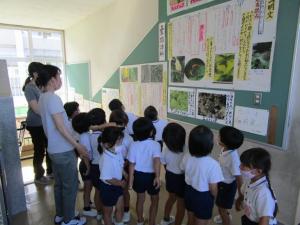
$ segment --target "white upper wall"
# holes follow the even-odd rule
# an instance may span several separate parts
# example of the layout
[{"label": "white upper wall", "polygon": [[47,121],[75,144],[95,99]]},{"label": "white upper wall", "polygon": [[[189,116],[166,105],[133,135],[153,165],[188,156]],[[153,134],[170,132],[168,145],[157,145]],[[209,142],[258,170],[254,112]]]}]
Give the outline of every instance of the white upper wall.
[{"label": "white upper wall", "polygon": [[89,61],[91,64],[92,95],[95,95],[117,69],[143,39],[158,21],[158,0],[133,0],[127,1],[121,0],[117,0],[112,4],[102,9],[78,23],[66,29],[65,32],[66,59],[67,63],[76,63]]}]

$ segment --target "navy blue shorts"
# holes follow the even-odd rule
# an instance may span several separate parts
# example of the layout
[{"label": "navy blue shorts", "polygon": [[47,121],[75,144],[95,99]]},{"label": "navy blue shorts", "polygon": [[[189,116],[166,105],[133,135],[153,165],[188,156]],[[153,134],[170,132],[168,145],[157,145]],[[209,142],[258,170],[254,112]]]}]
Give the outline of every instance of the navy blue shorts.
[{"label": "navy blue shorts", "polygon": [[82,180],[85,181],[91,180],[90,172],[88,175],[85,175],[85,174],[87,170],[87,168],[83,160],[81,160],[79,164],[79,170]]},{"label": "navy blue shorts", "polygon": [[249,219],[248,218],[248,217],[244,215],[244,217],[243,215],[241,219],[242,225],[259,225],[259,223],[254,222]]},{"label": "navy blue shorts", "polygon": [[184,198],[186,207],[187,210],[194,213],[194,214],[198,219],[207,220],[211,219],[214,205],[214,198],[210,191],[202,192],[200,192],[196,190],[191,186],[186,184],[185,189],[185,194]]},{"label": "navy blue shorts", "polygon": [[98,165],[94,164],[91,164],[90,173],[90,175],[93,186],[99,190],[100,190],[100,174],[99,165],[97,164]]},{"label": "navy blue shorts", "polygon": [[234,200],[237,188],[237,184],[235,180],[234,182],[233,182],[229,184],[222,182],[218,183],[218,194],[216,200],[216,205],[221,208],[227,209],[231,209],[234,203]]},{"label": "navy blue shorts", "polygon": [[184,197],[185,185],[185,178],[184,174],[175,174],[167,170],[166,171],[165,177],[166,185],[166,189],[169,193],[173,193],[177,195],[175,196],[182,198]]},{"label": "navy blue shorts", "polygon": [[159,188],[157,189],[153,186],[153,182],[155,177],[155,174],[153,173],[147,173],[136,171],[134,173],[133,190],[138,193],[143,193],[147,191],[149,195],[156,195],[158,194],[160,190]]},{"label": "navy blue shorts", "polygon": [[119,197],[123,195],[123,191],[122,187],[119,186],[109,185],[100,180],[100,197],[104,206],[110,207],[115,206],[119,198]]}]

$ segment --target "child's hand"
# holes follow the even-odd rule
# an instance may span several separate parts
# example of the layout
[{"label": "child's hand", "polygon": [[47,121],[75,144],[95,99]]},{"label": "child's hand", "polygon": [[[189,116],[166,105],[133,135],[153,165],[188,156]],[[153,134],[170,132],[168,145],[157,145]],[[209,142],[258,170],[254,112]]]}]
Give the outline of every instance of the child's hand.
[{"label": "child's hand", "polygon": [[161,184],[160,178],[159,177],[155,177],[154,181],[153,182],[153,186],[156,188],[154,189],[159,189]]},{"label": "child's hand", "polygon": [[127,184],[126,180],[122,180],[120,183],[120,185],[124,190],[126,188]]},{"label": "child's hand", "polygon": [[133,184],[133,180],[129,179],[128,184],[128,190],[132,190]]},{"label": "child's hand", "polygon": [[80,156],[80,158],[88,158],[89,156],[85,147],[82,145],[78,143],[77,143],[76,147],[77,151]]},{"label": "child's hand", "polygon": [[235,205],[235,207],[237,211],[241,211],[243,208],[243,203],[244,197],[243,196],[239,196],[236,200]]}]

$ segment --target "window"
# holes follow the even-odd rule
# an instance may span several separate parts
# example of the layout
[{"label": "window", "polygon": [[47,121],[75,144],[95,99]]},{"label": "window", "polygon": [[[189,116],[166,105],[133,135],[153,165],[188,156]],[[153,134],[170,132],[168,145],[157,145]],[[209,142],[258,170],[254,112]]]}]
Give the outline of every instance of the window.
[{"label": "window", "polygon": [[27,68],[30,62],[35,61],[46,63],[58,66],[62,71],[63,87],[57,92],[64,101],[66,98],[66,86],[64,72],[64,67],[65,63],[64,58],[64,39],[62,31],[58,31],[38,29],[23,28],[16,27],[0,26],[0,59],[4,59],[7,61],[10,84],[15,105],[16,117],[25,117],[27,110],[27,104],[22,88],[25,80],[28,76]]}]

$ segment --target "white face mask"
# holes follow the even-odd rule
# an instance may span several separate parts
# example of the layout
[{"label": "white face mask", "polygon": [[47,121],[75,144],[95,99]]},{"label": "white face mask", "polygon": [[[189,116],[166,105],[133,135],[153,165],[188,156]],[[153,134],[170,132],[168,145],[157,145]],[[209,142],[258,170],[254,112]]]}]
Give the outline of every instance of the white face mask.
[{"label": "white face mask", "polygon": [[247,171],[241,170],[241,174],[244,179],[246,179],[250,180],[255,177],[255,174],[252,173],[253,170]]}]

